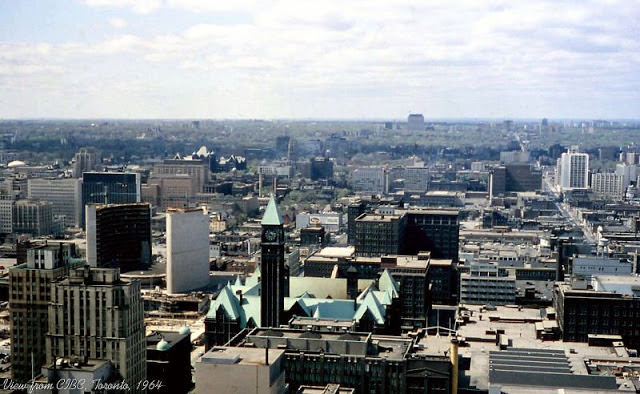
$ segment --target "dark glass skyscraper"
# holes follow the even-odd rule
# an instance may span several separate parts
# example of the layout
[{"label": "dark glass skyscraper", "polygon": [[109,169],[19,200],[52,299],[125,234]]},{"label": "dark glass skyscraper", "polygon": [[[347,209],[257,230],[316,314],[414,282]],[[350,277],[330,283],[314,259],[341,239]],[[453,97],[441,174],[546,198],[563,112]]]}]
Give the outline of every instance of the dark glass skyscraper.
[{"label": "dark glass skyscraper", "polygon": [[141,187],[139,174],[134,173],[114,172],[85,172],[82,177],[82,212],[83,216],[82,225],[85,226],[84,211],[86,205],[90,203],[101,204],[135,203],[141,201],[140,196]]}]

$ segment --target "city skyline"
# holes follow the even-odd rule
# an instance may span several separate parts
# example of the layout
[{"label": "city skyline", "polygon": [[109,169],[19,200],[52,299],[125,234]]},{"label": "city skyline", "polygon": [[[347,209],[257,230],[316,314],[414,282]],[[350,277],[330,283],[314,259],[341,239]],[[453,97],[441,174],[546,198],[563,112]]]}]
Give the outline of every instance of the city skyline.
[{"label": "city skyline", "polygon": [[239,1],[232,4],[193,0],[94,0],[76,1],[0,2],[0,118],[79,118],[358,119],[405,119],[409,113],[423,113],[426,118],[582,118],[635,119],[640,102],[640,41],[636,35],[640,8],[637,1],[552,2],[514,3],[505,1],[457,2],[455,7],[445,2],[336,2],[308,3],[289,1]]}]

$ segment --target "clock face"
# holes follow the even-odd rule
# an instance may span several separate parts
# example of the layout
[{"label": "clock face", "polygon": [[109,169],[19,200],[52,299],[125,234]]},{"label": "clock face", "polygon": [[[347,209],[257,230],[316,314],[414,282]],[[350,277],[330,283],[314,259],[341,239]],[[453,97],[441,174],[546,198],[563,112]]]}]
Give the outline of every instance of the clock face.
[{"label": "clock face", "polygon": [[277,236],[277,232],[274,230],[267,230],[265,233],[265,238],[266,240],[271,242],[276,240]]}]

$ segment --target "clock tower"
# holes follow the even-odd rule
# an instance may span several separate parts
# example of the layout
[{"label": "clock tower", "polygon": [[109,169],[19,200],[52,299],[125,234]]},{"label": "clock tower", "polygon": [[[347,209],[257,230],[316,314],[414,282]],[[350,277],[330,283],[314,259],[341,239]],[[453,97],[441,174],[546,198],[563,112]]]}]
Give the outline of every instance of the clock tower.
[{"label": "clock tower", "polygon": [[268,204],[261,222],[262,227],[261,248],[261,320],[260,325],[263,327],[279,327],[280,324],[287,323],[282,321],[283,317],[285,291],[287,287],[288,272],[285,272],[284,257],[285,246],[284,245],[284,231],[283,226],[284,222],[275,201],[273,195]]}]

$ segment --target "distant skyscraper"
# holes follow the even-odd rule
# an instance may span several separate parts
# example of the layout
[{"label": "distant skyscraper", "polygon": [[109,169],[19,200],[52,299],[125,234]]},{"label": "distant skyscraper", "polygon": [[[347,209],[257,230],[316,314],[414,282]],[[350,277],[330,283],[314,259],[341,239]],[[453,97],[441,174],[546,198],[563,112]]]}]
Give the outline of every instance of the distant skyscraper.
[{"label": "distant skyscraper", "polygon": [[283,135],[276,137],[275,150],[277,158],[289,158],[290,154],[290,148],[291,140],[290,136]]},{"label": "distant skyscraper", "polygon": [[333,179],[333,162],[327,158],[321,157],[317,157],[310,160],[310,166],[311,178],[312,180],[325,179]]},{"label": "distant skyscraper", "polygon": [[49,308],[48,331],[46,342],[46,349],[47,364],[52,365],[55,361],[54,357],[104,359],[111,360],[122,378],[129,386],[132,392],[143,392],[137,385],[146,378],[146,348],[143,305],[140,282],[136,280],[129,282],[120,281],[119,269],[97,269],[87,266],[71,271],[68,278],[52,286]]},{"label": "distant skyscraper", "polygon": [[284,300],[288,280],[288,272],[285,272],[284,259],[284,233],[282,216],[276,204],[274,197],[272,197],[269,202],[261,222],[262,227],[261,256],[261,326],[266,327],[277,327],[287,322],[283,322]]},{"label": "distant skyscraper", "polygon": [[410,130],[424,130],[425,128],[424,116],[421,114],[410,114],[408,117],[407,128]]},{"label": "distant skyscraper", "polygon": [[113,172],[85,172],[83,175],[82,190],[82,225],[85,226],[84,211],[86,205],[91,203],[98,204],[108,204],[135,203],[141,201],[141,187],[140,174],[133,173]]},{"label": "distant skyscraper", "polygon": [[167,291],[171,294],[188,292],[205,287],[209,284],[209,218],[206,212],[201,208],[193,208],[189,209],[169,209],[166,216],[167,252]]},{"label": "distant skyscraper", "polygon": [[84,172],[96,171],[101,159],[99,152],[92,148],[81,148],[75,155],[72,170],[72,176],[75,178],[81,178]]},{"label": "distant skyscraper", "polygon": [[563,190],[568,189],[585,189],[589,187],[588,179],[589,173],[589,155],[586,153],[581,153],[577,152],[577,147],[574,147],[568,151],[562,154],[559,160],[560,166],[560,186]]},{"label": "distant skyscraper", "polygon": [[91,267],[119,268],[124,272],[147,267],[151,260],[151,213],[149,203],[135,203],[133,204],[116,204],[100,205],[90,204],[86,206],[87,261]]}]

